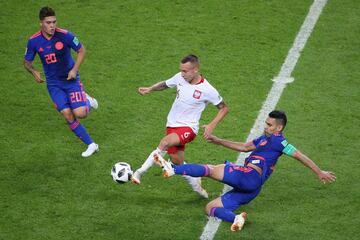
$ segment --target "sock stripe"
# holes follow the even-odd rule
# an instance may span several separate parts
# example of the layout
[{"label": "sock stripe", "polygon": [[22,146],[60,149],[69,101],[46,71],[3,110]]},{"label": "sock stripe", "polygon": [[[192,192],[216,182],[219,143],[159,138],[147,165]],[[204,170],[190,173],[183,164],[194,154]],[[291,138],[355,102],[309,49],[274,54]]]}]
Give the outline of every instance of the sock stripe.
[{"label": "sock stripe", "polygon": [[69,123],[69,127],[73,130],[79,126],[80,122],[76,120],[75,120],[71,123]]},{"label": "sock stripe", "polygon": [[215,207],[211,209],[209,216],[215,217],[215,212],[216,208]]},{"label": "sock stripe", "polygon": [[208,166],[209,165],[203,165],[205,169],[205,175],[203,176],[209,176],[210,172],[210,170]]}]

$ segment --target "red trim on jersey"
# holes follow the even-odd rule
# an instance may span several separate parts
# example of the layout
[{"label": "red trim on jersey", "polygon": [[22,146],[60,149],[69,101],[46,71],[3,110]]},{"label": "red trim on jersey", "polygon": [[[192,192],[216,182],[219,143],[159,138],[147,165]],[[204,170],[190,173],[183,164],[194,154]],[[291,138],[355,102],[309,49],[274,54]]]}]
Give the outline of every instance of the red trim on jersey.
[{"label": "red trim on jersey", "polygon": [[41,31],[39,31],[35,33],[29,38],[32,39],[38,37],[41,33]]},{"label": "red trim on jersey", "polygon": [[56,32],[60,32],[66,34],[69,32],[65,29],[60,28],[56,28],[55,30]]},{"label": "red trim on jersey", "polygon": [[253,156],[249,156],[250,159],[254,159],[253,158],[265,161],[265,158],[260,156],[254,155]]},{"label": "red trim on jersey", "polygon": [[230,173],[234,171],[235,170],[240,171],[246,173],[248,173],[254,170],[253,168],[245,166],[240,166],[233,164],[235,165],[230,165],[229,171]]},{"label": "red trim on jersey", "polygon": [[201,74],[201,79],[198,83],[194,84],[196,85],[200,84],[204,82],[204,78]]}]

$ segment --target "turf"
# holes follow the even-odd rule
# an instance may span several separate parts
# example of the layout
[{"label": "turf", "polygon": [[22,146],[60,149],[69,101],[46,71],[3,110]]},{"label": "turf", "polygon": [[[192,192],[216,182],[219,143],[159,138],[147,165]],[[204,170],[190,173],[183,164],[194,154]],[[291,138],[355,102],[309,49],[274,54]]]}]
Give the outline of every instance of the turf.
[{"label": "turf", "polygon": [[[114,184],[110,177],[111,166],[117,161],[126,161],[136,169],[157,145],[165,130],[166,116],[174,98],[174,89],[142,97],[135,90],[140,86],[147,86],[171,76],[178,71],[178,62],[185,54],[194,53],[201,57],[203,74],[220,92],[230,108],[230,113],[214,132],[219,136],[241,141],[245,139],[272,84],[271,79],[276,76],[308,11],[312,0],[234,1],[107,1],[80,0],[76,1],[55,1],[50,5],[56,10],[59,26],[72,31],[87,48],[87,57],[79,73],[87,91],[98,99],[101,107],[82,122],[96,142],[100,144],[100,153],[88,159],[82,159],[80,153],[86,148],[69,130],[61,116],[54,110],[44,85],[37,84],[21,65],[28,37],[38,30],[37,14],[40,7],[49,3],[42,1],[0,1],[1,80],[0,109],[0,145],[2,154],[0,164],[0,239],[198,239],[207,221],[203,211],[207,201],[199,198],[180,177],[164,180],[160,175],[159,169],[154,168],[145,176],[140,186]],[[230,233],[228,223],[222,223],[214,239],[355,239],[359,237],[359,165],[359,82],[360,10],[356,0],[328,1],[293,73],[295,81],[286,88],[278,105],[288,113],[289,123],[285,133],[288,139],[325,169],[334,170],[339,180],[333,185],[322,185],[310,171],[288,157],[282,157],[275,172],[257,199],[243,208],[249,213],[249,220],[241,234]],[[187,162],[220,164],[226,159],[235,160],[238,153],[205,143],[199,136],[186,150]],[[204,184],[212,198],[218,197],[224,185],[204,178]],[[203,115],[202,124],[209,122],[216,113],[216,109],[210,105]],[[42,69],[37,58],[35,66]]]}]

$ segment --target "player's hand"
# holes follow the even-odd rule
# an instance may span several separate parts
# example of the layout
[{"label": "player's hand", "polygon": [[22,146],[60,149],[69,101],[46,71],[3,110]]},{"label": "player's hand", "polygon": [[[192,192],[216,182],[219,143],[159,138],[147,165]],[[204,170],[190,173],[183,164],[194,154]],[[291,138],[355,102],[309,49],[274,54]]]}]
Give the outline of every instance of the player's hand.
[{"label": "player's hand", "polygon": [[139,89],[138,87],[138,92],[140,95],[144,95],[150,93],[151,92],[151,88],[149,87],[140,87]]},{"label": "player's hand", "polygon": [[76,78],[77,72],[75,69],[73,69],[69,71],[68,75],[67,80],[71,80]]},{"label": "player's hand", "polygon": [[219,140],[219,138],[214,135],[210,134],[207,138],[206,140],[211,143],[217,144]]},{"label": "player's hand", "polygon": [[325,184],[327,182],[329,182],[330,183],[335,181],[336,179],[336,178],[335,174],[329,171],[321,171],[318,175],[319,180],[321,181]]},{"label": "player's hand", "polygon": [[204,128],[203,138],[206,140],[208,140],[209,136],[211,136],[211,135],[213,131],[214,127],[210,125],[203,125],[202,128]]},{"label": "player's hand", "polygon": [[35,72],[34,70],[33,75],[37,83],[43,83],[44,81],[41,77],[41,76],[40,72],[36,71]]}]

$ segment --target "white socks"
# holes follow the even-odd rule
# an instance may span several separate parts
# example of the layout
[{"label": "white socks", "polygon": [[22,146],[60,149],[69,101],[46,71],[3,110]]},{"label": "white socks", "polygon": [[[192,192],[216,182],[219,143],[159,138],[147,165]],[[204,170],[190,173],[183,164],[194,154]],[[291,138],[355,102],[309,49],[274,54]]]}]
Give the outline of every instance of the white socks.
[{"label": "white socks", "polygon": [[141,174],[145,173],[146,172],[152,167],[154,163],[153,159],[155,158],[153,157],[155,153],[159,154],[163,157],[165,156],[166,152],[167,151],[163,151],[158,148],[152,152],[145,161],[142,165],[137,171],[138,172]]}]

